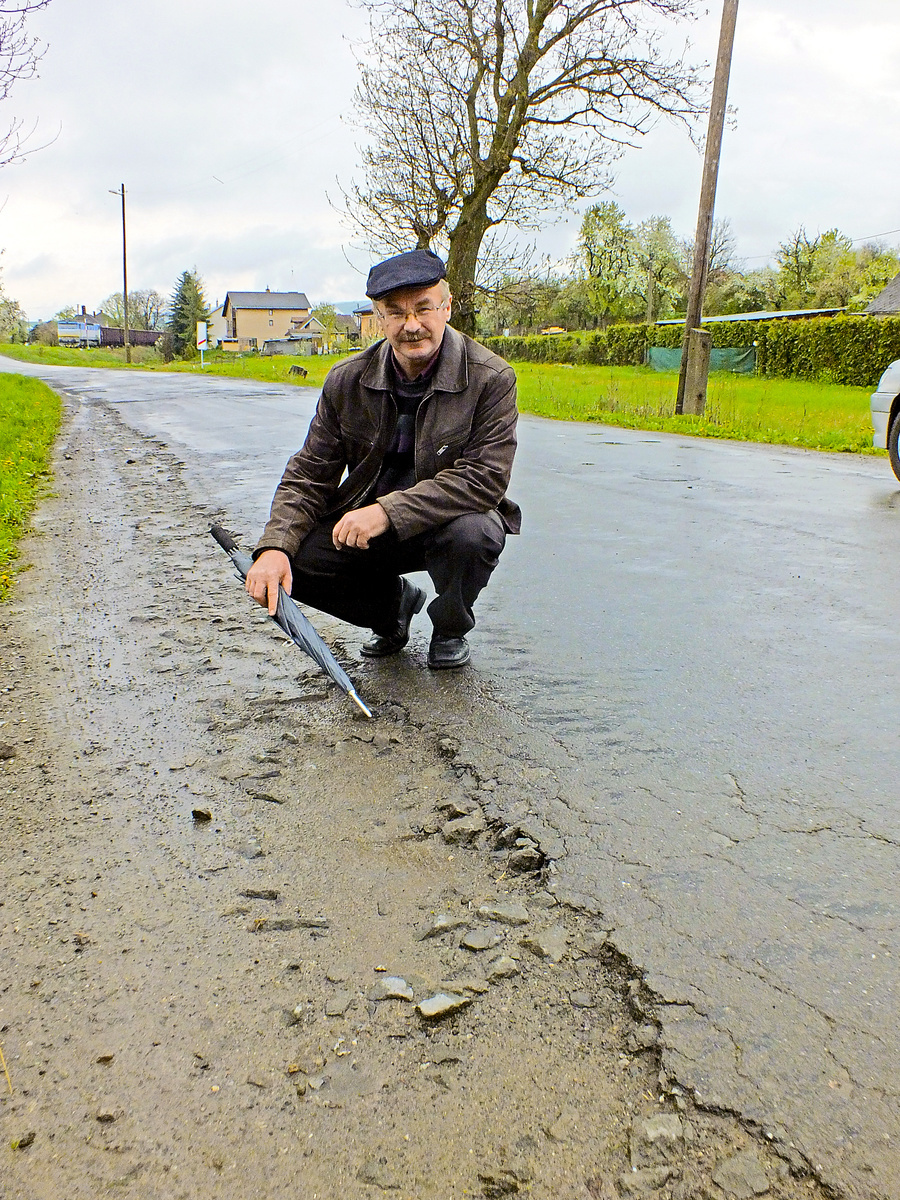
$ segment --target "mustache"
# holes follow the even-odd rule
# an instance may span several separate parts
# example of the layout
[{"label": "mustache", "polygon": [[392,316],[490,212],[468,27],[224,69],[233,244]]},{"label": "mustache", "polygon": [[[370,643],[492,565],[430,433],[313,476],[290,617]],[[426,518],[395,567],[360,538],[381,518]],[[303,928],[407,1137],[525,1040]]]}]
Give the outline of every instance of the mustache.
[{"label": "mustache", "polygon": [[405,334],[401,336],[400,341],[403,343],[417,343],[421,341],[427,340],[430,335],[426,333],[421,335],[415,335]]}]

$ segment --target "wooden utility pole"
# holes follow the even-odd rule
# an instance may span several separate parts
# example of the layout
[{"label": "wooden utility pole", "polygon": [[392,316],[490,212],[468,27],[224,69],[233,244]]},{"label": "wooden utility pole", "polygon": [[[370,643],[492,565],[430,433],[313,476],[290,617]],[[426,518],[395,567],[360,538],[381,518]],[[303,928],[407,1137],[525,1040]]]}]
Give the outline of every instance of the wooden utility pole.
[{"label": "wooden utility pole", "polygon": [[128,311],[127,266],[126,227],[125,186],[123,182],[118,190],[110,190],[113,195],[121,196],[122,224],[123,271],[123,324],[124,344],[126,355],[126,362],[130,364],[132,360],[131,353],[131,345],[129,340]]},{"label": "wooden utility pole", "polygon": [[700,327],[704,295],[707,282],[718,173],[738,4],[738,0],[723,0],[723,10],[705,153],[698,218],[682,351],[682,356],[675,412],[702,415],[705,405],[707,371],[702,372],[702,381],[694,371],[695,384],[691,396],[686,397],[686,386],[691,348],[691,331]]}]

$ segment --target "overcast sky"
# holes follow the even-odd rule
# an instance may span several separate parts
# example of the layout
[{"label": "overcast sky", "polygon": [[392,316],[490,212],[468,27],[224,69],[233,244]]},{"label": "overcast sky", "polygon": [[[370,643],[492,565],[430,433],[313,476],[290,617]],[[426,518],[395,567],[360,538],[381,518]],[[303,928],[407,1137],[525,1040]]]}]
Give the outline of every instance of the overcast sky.
[{"label": "overcast sky", "polygon": [[[347,120],[356,72],[349,42],[365,33],[361,12],[341,0],[218,0],[213,6],[184,0],[54,0],[29,26],[48,45],[37,79],[19,84],[0,111],[5,126],[14,115],[39,124],[34,142],[57,139],[19,165],[0,170],[0,242],[5,289],[33,318],[48,317],[68,303],[94,307],[121,285],[120,201],[108,192],[125,182],[128,205],[129,286],[170,292],[180,271],[197,266],[212,301],[231,289],[303,290],[315,302],[361,299],[370,258],[356,247],[330,203],[357,171],[356,135]],[[888,243],[900,244],[900,7],[895,0],[741,0],[730,93],[737,123],[725,133],[716,215],[729,217],[747,267],[764,265],[787,234],[802,222],[812,233],[836,226],[856,240],[884,234]],[[681,236],[693,235],[702,161],[684,131],[663,121],[619,162],[613,195],[634,221],[668,213]],[[690,32],[699,58],[714,61],[722,4],[713,0]],[[579,223],[577,213],[543,231],[540,249],[560,259],[572,248]]]}]

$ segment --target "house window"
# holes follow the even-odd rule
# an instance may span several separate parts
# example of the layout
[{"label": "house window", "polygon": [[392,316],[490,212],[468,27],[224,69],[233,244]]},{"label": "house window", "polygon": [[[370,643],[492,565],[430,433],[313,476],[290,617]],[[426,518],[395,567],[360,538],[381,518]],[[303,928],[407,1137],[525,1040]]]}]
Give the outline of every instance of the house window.
[{"label": "house window", "polygon": [[269,319],[268,324],[270,327],[274,324],[273,320],[270,320]]},{"label": "house window", "polygon": [[268,310],[268,314],[269,316],[273,316],[273,310]]}]

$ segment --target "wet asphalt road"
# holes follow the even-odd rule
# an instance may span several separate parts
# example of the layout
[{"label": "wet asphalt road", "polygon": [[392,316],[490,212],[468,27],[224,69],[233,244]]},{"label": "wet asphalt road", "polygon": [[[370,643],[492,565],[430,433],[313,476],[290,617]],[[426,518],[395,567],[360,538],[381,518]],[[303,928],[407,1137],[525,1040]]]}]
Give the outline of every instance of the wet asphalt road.
[{"label": "wet asphalt road", "polygon": [[[477,669],[538,728],[559,738],[571,756],[573,821],[559,820],[569,853],[559,868],[565,888],[600,905],[620,949],[642,968],[662,1004],[666,1065],[710,1104],[733,1108],[800,1148],[827,1181],[857,1196],[900,1195],[897,875],[900,841],[896,730],[900,727],[900,492],[885,461],[522,419],[513,493],[525,512],[525,534],[511,541],[481,607],[472,652]],[[77,397],[108,400],[137,431],[163,439],[184,462],[198,495],[233,514],[232,526],[255,537],[287,456],[301,443],[316,399],[315,391],[221,379],[32,367],[0,360],[3,368],[35,373]],[[424,613],[414,628],[427,636]]]}]

